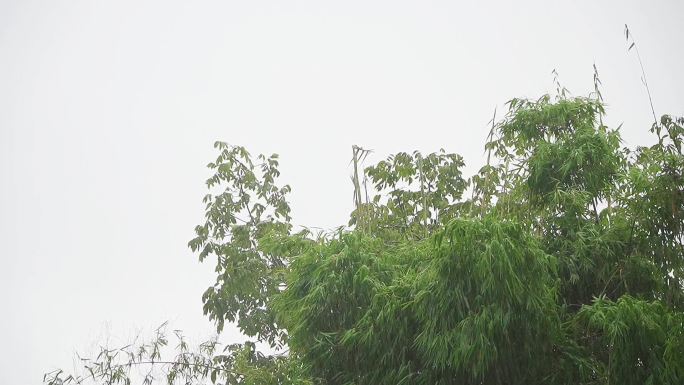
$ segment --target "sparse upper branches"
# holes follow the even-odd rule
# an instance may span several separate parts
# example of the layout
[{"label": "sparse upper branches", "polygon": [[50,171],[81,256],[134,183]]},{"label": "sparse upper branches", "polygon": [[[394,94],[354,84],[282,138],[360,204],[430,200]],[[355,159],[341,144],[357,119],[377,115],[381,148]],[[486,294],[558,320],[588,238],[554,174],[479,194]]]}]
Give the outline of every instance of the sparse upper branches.
[{"label": "sparse upper branches", "polygon": [[275,346],[283,344],[284,333],[276,326],[276,318],[269,305],[272,296],[279,292],[283,284],[287,253],[282,250],[278,253],[260,244],[270,239],[288,236],[291,230],[290,208],[286,199],[291,187],[278,185],[278,155],[267,157],[259,154],[255,162],[245,148],[218,142],[214,146],[221,152],[216,160],[207,166],[215,172],[207,181],[207,186],[213,192],[205,196],[205,222],[195,228],[196,237],[189,242],[190,249],[199,252],[200,262],[210,255],[216,256],[217,282],[203,294],[204,312],[215,321],[220,332],[225,322],[236,322],[242,332],[249,336],[254,336]]},{"label": "sparse upper branches", "polygon": [[[441,151],[424,155],[417,151],[410,153],[402,152],[391,156],[375,165],[366,168],[365,173],[375,191],[372,197],[372,201],[367,203],[368,209],[372,214],[370,227],[375,234],[388,240],[397,239],[420,239],[430,235],[435,229],[457,216],[461,208],[459,202],[467,186],[467,181],[462,177],[463,158],[459,155]],[[357,223],[357,216],[353,212],[350,224]]]}]

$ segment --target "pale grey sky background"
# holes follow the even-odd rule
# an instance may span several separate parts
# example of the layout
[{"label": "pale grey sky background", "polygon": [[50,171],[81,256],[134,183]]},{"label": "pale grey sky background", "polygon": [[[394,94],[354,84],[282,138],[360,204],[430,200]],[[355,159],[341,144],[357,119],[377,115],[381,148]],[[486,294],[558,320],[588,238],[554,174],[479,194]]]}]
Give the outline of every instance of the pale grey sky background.
[{"label": "pale grey sky background", "polygon": [[[652,141],[647,131],[652,120],[636,57],[627,53],[622,26],[629,23],[642,55],[657,113],[684,115],[684,30],[682,1],[497,1],[121,1],[0,1],[0,343],[0,384],[39,384],[43,372],[56,367],[70,367],[74,351],[85,351],[107,338],[123,342],[138,331],[147,331],[167,319],[196,338],[211,336],[213,327],[201,314],[201,293],[213,282],[212,263],[201,265],[185,245],[203,214],[205,165],[216,156],[211,144],[218,139],[246,146],[253,152],[280,153],[283,181],[291,184],[294,222],[327,228],[345,223],[352,204],[349,163],[352,143],[375,150],[374,160],[401,150],[435,151],[441,147],[464,155],[472,172],[482,159],[482,147],[493,109],[513,97],[535,97],[553,90],[551,70],[557,68],[563,84],[576,94],[585,94],[592,89],[592,63],[598,64],[612,126],[624,122],[623,135],[630,145]],[[225,339],[239,339],[234,330],[225,331]]]}]

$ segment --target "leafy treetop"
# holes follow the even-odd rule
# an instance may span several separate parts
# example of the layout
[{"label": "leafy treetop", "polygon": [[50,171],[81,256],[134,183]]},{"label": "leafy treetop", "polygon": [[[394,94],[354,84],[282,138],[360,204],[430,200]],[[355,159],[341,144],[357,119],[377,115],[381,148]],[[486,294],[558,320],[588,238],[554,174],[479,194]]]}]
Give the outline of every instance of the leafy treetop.
[{"label": "leafy treetop", "polygon": [[[367,151],[354,146],[354,209],[347,229],[319,235],[293,229],[287,197],[291,188],[278,184],[278,156],[252,158],[244,148],[217,142],[218,158],[208,165],[215,173],[206,183],[212,192],[204,198],[206,218],[189,244],[202,260],[215,257],[217,279],[203,296],[204,310],[221,330],[226,322],[235,322],[244,334],[283,352],[267,355],[259,352],[253,343],[192,352],[181,341],[180,354],[164,366],[167,383],[192,383],[208,379],[213,383],[242,384],[679,384],[684,383],[684,157],[682,150],[684,119],[665,115],[650,128],[658,142],[650,147],[623,148],[618,130],[603,125],[604,106],[599,91],[590,97],[570,97],[565,90],[556,97],[544,96],[535,100],[513,99],[504,118],[494,122],[486,144],[488,162],[471,179],[462,177],[463,158],[451,153],[398,153],[359,172]],[[89,379],[112,383],[130,383],[130,368],[144,364],[161,365],[158,345],[168,343],[163,334],[137,352],[105,349],[97,359],[85,362],[86,374],[73,377],[55,371],[45,378],[49,384],[74,383]]]}]

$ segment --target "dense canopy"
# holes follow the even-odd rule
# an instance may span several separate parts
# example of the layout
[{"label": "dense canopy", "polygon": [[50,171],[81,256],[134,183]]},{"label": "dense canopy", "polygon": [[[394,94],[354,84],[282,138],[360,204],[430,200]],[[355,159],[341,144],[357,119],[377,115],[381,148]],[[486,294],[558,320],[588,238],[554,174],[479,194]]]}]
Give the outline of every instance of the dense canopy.
[{"label": "dense canopy", "polygon": [[[251,343],[233,346],[222,352],[210,343],[193,352],[181,343],[181,352],[165,366],[166,382],[194,383],[205,379],[221,384],[502,384],[682,384],[684,377],[684,119],[665,115],[651,127],[657,143],[649,147],[623,148],[618,129],[603,124],[604,107],[600,95],[572,98],[561,91],[560,96],[510,100],[507,114],[493,125],[486,144],[487,162],[472,178],[462,176],[463,158],[443,151],[432,153],[399,153],[363,169],[368,151],[354,146],[352,159],[355,208],[347,226],[329,232],[315,233],[292,225],[287,197],[291,187],[278,184],[278,156],[252,158],[245,148],[217,142],[218,158],[208,166],[216,173],[207,181],[206,221],[195,228],[196,236],[189,244],[202,260],[211,259],[216,262],[216,282],[203,294],[204,310],[221,331],[225,322],[236,322],[242,332],[256,342],[268,343],[277,353],[263,354]],[[125,356],[123,362],[106,348],[98,359],[87,362],[83,377],[67,377],[61,372],[49,374],[46,382],[87,378],[126,383],[130,367],[160,360],[159,348],[168,342],[162,333],[155,341]]]}]

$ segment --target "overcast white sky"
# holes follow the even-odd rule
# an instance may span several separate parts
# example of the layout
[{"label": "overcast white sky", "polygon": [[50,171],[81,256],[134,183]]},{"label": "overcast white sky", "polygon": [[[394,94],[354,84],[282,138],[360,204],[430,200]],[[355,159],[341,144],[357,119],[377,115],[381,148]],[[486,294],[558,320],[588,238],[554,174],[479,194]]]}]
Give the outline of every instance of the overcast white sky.
[{"label": "overcast white sky", "polygon": [[[46,370],[71,365],[73,352],[87,350],[108,336],[120,342],[167,319],[197,338],[210,336],[213,329],[201,314],[201,292],[213,282],[212,263],[201,265],[185,245],[203,214],[205,165],[216,156],[211,144],[217,139],[247,146],[252,152],[281,153],[283,180],[293,186],[291,198],[296,223],[329,228],[345,222],[352,203],[349,163],[352,143],[375,150],[375,160],[400,150],[446,150],[463,154],[471,170],[477,169],[492,110],[512,97],[535,97],[553,90],[551,70],[557,68],[563,84],[576,94],[586,94],[592,87],[592,63],[598,64],[611,125],[624,122],[623,134],[630,146],[647,140],[651,117],[636,58],[627,54],[622,25],[629,24],[641,52],[657,112],[684,115],[683,1],[576,1],[553,7],[549,1],[464,2],[460,1],[56,1],[0,0],[0,343],[0,384],[37,384]],[[227,330],[225,339],[238,338],[234,330]]]}]

